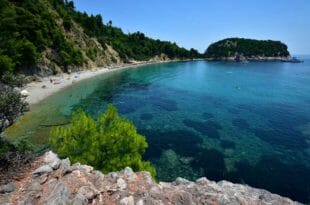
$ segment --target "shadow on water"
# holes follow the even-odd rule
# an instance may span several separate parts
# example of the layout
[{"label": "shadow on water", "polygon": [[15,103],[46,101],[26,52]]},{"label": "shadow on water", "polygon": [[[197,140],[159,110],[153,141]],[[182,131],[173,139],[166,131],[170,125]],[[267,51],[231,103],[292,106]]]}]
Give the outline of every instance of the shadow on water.
[{"label": "shadow on water", "polygon": [[225,140],[221,140],[220,143],[221,147],[225,149],[235,149],[235,143],[233,141]]},{"label": "shadow on water", "polygon": [[248,130],[250,129],[250,125],[249,124],[246,120],[238,118],[239,119],[236,119],[232,120],[232,122],[233,126],[234,126],[240,129],[241,130]]},{"label": "shadow on water", "polygon": [[266,126],[262,128],[260,127],[250,128],[247,122],[241,119],[234,120],[232,124],[242,130],[247,130],[253,133],[262,140],[268,143],[274,147],[281,147],[287,149],[300,149],[309,148],[309,144],[307,142],[307,138],[296,128],[299,126],[307,123],[310,121],[309,116],[295,112],[299,110],[295,106],[291,105],[284,105],[281,103],[273,103],[266,106],[248,105],[238,105],[239,108],[254,113],[258,114],[263,117],[264,121],[266,122]]},{"label": "shadow on water", "polygon": [[[310,169],[304,165],[298,164],[285,164],[276,156],[265,155],[255,164],[245,161],[240,161],[235,163],[235,169],[228,171],[225,165],[225,157],[223,153],[215,149],[208,149],[200,146],[202,139],[193,132],[185,130],[166,131],[154,130],[140,130],[139,132],[147,137],[149,147],[145,153],[144,158],[151,161],[159,171],[159,180],[166,181],[173,181],[177,177],[183,177],[192,180],[199,177],[205,176],[210,179],[218,181],[224,179],[229,180],[235,183],[245,183],[251,186],[264,189],[305,203],[310,201]],[[220,145],[225,149],[235,149],[234,142],[227,140],[221,140]],[[167,164],[169,161],[169,167]]]},{"label": "shadow on water", "polygon": [[198,149],[196,153],[193,161],[191,165],[193,168],[201,173],[201,176],[205,176],[210,179],[218,181],[219,180],[223,179],[227,173],[226,166],[225,168],[224,156],[220,151],[213,149]]},{"label": "shadow on water", "polygon": [[212,113],[204,112],[202,115],[203,119],[208,120],[211,118],[214,118],[214,115]]},{"label": "shadow on water", "polygon": [[210,95],[203,95],[202,97],[201,95],[201,100],[209,103],[212,103],[214,107],[218,108],[222,108],[226,106],[228,103],[229,105],[229,100],[225,98],[221,97],[214,96]]},{"label": "shadow on water", "polygon": [[275,147],[283,147],[287,149],[301,149],[308,148],[309,146],[307,142],[307,138],[303,135],[302,135],[300,131],[295,130],[292,128],[288,132],[281,129],[274,129],[268,130],[257,128],[253,129],[252,130],[252,131],[257,137]]},{"label": "shadow on water", "polygon": [[199,136],[192,132],[185,130],[166,131],[154,130],[139,130],[139,133],[143,134],[147,139],[149,146],[145,153],[144,157],[147,159],[158,158],[160,157],[162,151],[170,149],[174,150],[178,154],[182,156],[191,156],[195,155],[196,151],[199,147],[202,142],[202,140]]},{"label": "shadow on water", "polygon": [[178,109],[177,102],[173,100],[164,98],[161,96],[150,96],[149,99],[150,104],[156,107],[158,107],[163,110],[168,111],[177,111]]},{"label": "shadow on water", "polygon": [[144,113],[140,115],[140,119],[143,120],[152,120],[153,119],[153,115],[149,113]]},{"label": "shadow on water", "polygon": [[240,114],[241,112],[239,109],[235,108],[227,108],[227,111],[232,114]]},{"label": "shadow on water", "polygon": [[298,200],[304,203],[310,203],[310,169],[302,165],[294,164],[290,165],[282,163],[278,158],[271,156],[266,155],[261,157],[261,160],[255,165],[250,165],[250,163],[246,161],[241,161],[236,164],[236,171],[234,172],[228,173],[227,179],[239,183],[245,183],[258,188],[262,188],[278,194],[292,198],[294,200]]},{"label": "shadow on water", "polygon": [[206,135],[211,138],[215,138],[219,139],[220,138],[220,134],[219,134],[218,130],[222,129],[222,126],[218,123],[215,121],[210,121],[212,120],[201,122],[202,121],[197,121],[189,119],[186,119],[182,121],[186,126],[192,128],[198,132],[204,135]]}]

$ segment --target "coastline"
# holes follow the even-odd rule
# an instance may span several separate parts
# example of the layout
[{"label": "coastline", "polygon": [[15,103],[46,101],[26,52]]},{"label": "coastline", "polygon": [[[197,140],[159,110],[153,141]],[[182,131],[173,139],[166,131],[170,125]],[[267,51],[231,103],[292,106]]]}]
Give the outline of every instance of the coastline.
[{"label": "coastline", "polygon": [[207,58],[204,60],[212,62],[213,61],[218,62],[216,61],[229,62],[282,62],[295,63],[299,63],[303,62],[302,60],[298,59],[295,57],[287,56],[289,57],[270,57],[256,56],[252,57],[240,56],[230,56],[232,57],[227,57],[211,58]]},{"label": "coastline", "polygon": [[[83,80],[107,73],[124,69],[130,68],[134,68],[146,65],[155,64],[167,63],[171,62],[175,62],[192,61],[190,60],[166,60],[164,61],[141,61],[128,64],[113,65],[109,67],[96,67],[91,69],[74,72],[69,74],[65,73],[60,74],[46,77],[39,78],[39,80],[28,83],[23,89],[27,91],[27,95],[25,99],[29,105],[33,105],[38,103],[50,96],[74,84],[78,83]],[[52,78],[53,82],[50,81]]]}]

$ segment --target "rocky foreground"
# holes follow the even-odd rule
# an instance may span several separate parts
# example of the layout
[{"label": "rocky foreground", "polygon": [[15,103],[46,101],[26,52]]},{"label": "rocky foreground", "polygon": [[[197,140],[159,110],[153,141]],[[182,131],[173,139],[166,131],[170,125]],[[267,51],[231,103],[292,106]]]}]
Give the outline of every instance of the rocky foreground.
[{"label": "rocky foreground", "polygon": [[47,152],[45,155],[37,159],[34,163],[30,171],[22,178],[0,187],[0,204],[36,205],[36,204],[57,205],[75,205],[98,204],[140,205],[182,204],[187,205],[195,204],[222,205],[271,205],[301,204],[288,199],[261,189],[256,189],[245,185],[235,184],[225,181],[221,181],[217,183],[204,178],[200,178],[195,182],[191,182],[181,178],[177,178],[175,182],[169,183],[162,182],[158,183],[154,182],[148,172],[142,172],[134,173],[131,168],[126,168],[119,172],[113,172],[105,175],[89,166],[79,164],[79,163],[71,165],[68,159],[60,159],[52,152]]}]

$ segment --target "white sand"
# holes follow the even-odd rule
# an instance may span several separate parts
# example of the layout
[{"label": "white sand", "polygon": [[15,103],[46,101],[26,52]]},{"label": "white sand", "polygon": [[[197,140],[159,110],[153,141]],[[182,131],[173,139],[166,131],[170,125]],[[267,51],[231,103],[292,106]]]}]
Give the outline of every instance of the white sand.
[{"label": "white sand", "polygon": [[[80,71],[78,77],[76,77],[78,72],[74,72],[70,74],[63,74],[56,76],[51,76],[42,78],[37,82],[32,82],[26,85],[24,89],[28,91],[29,95],[27,96],[26,101],[31,105],[38,103],[47,97],[73,84],[77,83],[82,80],[87,79],[105,73],[127,68],[140,66],[148,64],[157,63],[161,63],[161,61],[156,62],[140,62],[133,64],[128,64],[116,66],[108,68],[97,68],[89,70]],[[59,84],[51,83],[49,79],[60,82]]]}]

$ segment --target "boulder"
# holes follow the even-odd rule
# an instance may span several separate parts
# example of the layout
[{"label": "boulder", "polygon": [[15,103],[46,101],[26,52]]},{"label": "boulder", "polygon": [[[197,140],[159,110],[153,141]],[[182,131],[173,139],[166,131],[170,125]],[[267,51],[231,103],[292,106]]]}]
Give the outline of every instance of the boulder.
[{"label": "boulder", "polygon": [[60,166],[56,173],[57,173],[56,175],[60,177],[72,172],[72,169],[70,165],[70,161],[67,157],[66,159],[61,160]]},{"label": "boulder", "polygon": [[41,191],[42,191],[43,188],[41,184],[37,181],[33,181],[24,189],[28,192],[33,192],[37,193]]},{"label": "boulder", "polygon": [[38,168],[32,173],[34,177],[38,176],[48,173],[50,173],[54,170],[51,168],[52,167],[48,165],[44,165]]},{"label": "boulder", "polygon": [[55,170],[58,169],[61,163],[61,161],[58,157],[57,154],[56,154],[51,151],[50,151],[46,153],[44,157],[44,162],[48,164],[51,168]]},{"label": "boulder", "polygon": [[124,179],[120,178],[117,180],[117,186],[122,190],[126,189],[127,185]]},{"label": "boulder", "polygon": [[190,183],[190,181],[186,179],[179,177],[178,177],[173,184],[177,185],[181,185]]},{"label": "boulder", "polygon": [[134,205],[134,200],[133,196],[128,196],[130,197],[126,197],[120,200],[120,205]]},{"label": "boulder", "polygon": [[88,186],[83,186],[79,188],[78,193],[79,194],[85,197],[89,200],[91,200],[95,198],[98,195],[98,191],[93,188],[94,187]]},{"label": "boulder", "polygon": [[88,200],[87,197],[84,196],[80,194],[77,194],[71,202],[72,205],[86,205],[88,204]]},{"label": "boulder", "polygon": [[13,192],[15,189],[15,184],[12,182],[9,183],[5,185],[0,186],[0,194]]}]

